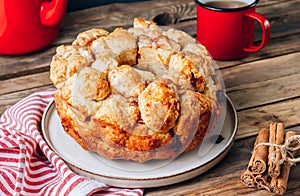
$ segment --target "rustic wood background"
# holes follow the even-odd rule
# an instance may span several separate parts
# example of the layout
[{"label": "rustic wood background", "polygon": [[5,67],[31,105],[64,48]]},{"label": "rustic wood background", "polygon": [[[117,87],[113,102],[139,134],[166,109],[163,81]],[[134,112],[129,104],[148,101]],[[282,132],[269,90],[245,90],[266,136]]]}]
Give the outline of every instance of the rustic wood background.
[{"label": "rustic wood background", "polygon": [[[257,7],[257,12],[266,16],[271,24],[271,41],[264,49],[243,59],[234,61],[216,61],[221,70],[226,87],[227,94],[233,102],[238,113],[239,124],[234,147],[222,162],[205,174],[190,180],[182,184],[146,190],[146,195],[215,195],[219,194],[240,195],[271,195],[265,191],[246,188],[239,182],[239,177],[246,166],[251,154],[256,134],[260,128],[268,127],[270,121],[280,121],[284,122],[286,129],[299,131],[300,127],[300,6],[300,0],[261,0]],[[0,115],[6,109],[24,97],[34,92],[53,87],[49,79],[49,64],[57,46],[63,44],[70,44],[75,38],[78,33],[91,28],[104,28],[110,31],[117,27],[130,27],[134,17],[142,17],[149,20],[153,20],[161,25],[166,25],[183,30],[194,37],[196,36],[196,4],[191,0],[164,0],[162,1],[148,1],[123,4],[119,3],[101,6],[74,12],[68,12],[61,26],[60,34],[56,41],[46,48],[38,52],[26,55],[12,56],[0,55]],[[300,195],[300,166],[292,168],[287,195]],[[256,24],[256,33],[255,38],[256,42],[260,42],[260,34],[259,25]]]}]

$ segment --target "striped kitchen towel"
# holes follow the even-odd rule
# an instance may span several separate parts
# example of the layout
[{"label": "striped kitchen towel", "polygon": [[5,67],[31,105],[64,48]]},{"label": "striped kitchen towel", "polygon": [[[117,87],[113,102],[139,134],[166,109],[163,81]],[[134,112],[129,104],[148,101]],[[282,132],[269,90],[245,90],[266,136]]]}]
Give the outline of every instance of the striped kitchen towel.
[{"label": "striped kitchen towel", "polygon": [[106,186],[106,184],[80,176],[71,171],[61,158],[50,149],[42,136],[39,128],[43,112],[51,100],[53,100],[53,95],[56,89],[51,89],[41,92],[35,93],[25,98],[4,112],[0,119],[0,195],[77,195],[82,196],[97,193],[97,195],[130,195],[138,196],[143,195],[143,189],[126,189]]}]

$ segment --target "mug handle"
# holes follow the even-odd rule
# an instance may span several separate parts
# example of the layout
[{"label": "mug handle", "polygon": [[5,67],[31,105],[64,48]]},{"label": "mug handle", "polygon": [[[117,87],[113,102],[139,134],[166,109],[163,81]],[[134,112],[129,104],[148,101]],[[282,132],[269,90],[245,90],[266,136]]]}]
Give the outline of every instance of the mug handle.
[{"label": "mug handle", "polygon": [[53,0],[49,1],[44,1],[41,5],[40,11],[40,15],[41,23],[46,26],[55,26],[59,24],[62,20],[63,19],[66,12],[66,9],[68,0]]},{"label": "mug handle", "polygon": [[251,13],[247,13],[245,14],[246,16],[259,22],[262,29],[262,38],[261,42],[258,46],[251,44],[250,47],[244,49],[245,52],[256,52],[263,48],[266,44],[267,45],[270,39],[270,24],[268,20],[263,16],[260,14],[253,12]]}]

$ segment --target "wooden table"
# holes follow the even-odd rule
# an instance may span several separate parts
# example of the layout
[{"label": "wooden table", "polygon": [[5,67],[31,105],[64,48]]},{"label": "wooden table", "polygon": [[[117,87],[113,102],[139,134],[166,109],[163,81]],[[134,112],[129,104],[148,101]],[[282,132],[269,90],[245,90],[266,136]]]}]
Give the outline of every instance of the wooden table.
[{"label": "wooden table", "polygon": [[[240,60],[223,62],[217,61],[223,75],[227,93],[237,110],[239,124],[234,146],[223,160],[209,171],[190,180],[177,184],[164,187],[145,189],[145,195],[216,195],[220,194],[233,195],[273,195],[265,191],[245,187],[240,181],[239,177],[245,169],[250,158],[256,134],[262,128],[268,128],[270,121],[283,121],[287,130],[294,130],[300,133],[300,23],[300,0],[261,0],[256,10],[267,17],[271,24],[271,41],[263,50]],[[134,17],[142,17],[149,20],[154,19],[159,25],[166,25],[183,30],[195,38],[196,32],[196,7],[192,0],[154,0],[141,2],[122,4],[111,4],[74,12],[68,13],[61,25],[61,33],[55,42],[47,48],[32,54],[16,56],[0,56],[0,114],[19,100],[34,92],[53,87],[49,79],[49,64],[57,46],[63,44],[70,44],[79,32],[92,28],[104,28],[110,31],[117,27],[130,27]],[[300,166],[294,166],[291,171],[290,178],[286,195],[300,195]],[[256,33],[255,38],[259,42],[260,33]]]}]

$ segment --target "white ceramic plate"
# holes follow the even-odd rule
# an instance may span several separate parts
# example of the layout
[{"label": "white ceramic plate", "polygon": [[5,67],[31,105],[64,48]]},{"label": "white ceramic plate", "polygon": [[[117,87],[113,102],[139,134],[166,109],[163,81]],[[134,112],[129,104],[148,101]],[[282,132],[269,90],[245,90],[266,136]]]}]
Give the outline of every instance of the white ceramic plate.
[{"label": "white ceramic plate", "polygon": [[227,97],[226,117],[223,126],[219,132],[224,138],[220,143],[212,145],[211,149],[206,154],[200,157],[198,153],[199,149],[190,152],[184,153],[177,158],[172,160],[162,161],[151,161],[144,163],[137,163],[132,161],[114,160],[108,160],[96,154],[84,150],[64,131],[60,121],[60,119],[56,111],[54,101],[51,102],[44,113],[42,121],[42,131],[47,143],[69,166],[73,171],[79,174],[105,183],[114,186],[130,188],[136,188],[140,187],[144,188],[149,187],[156,187],[168,185],[180,182],[194,177],[203,173],[211,168],[215,165],[227,154],[233,143],[237,128],[237,114],[231,102]]}]

